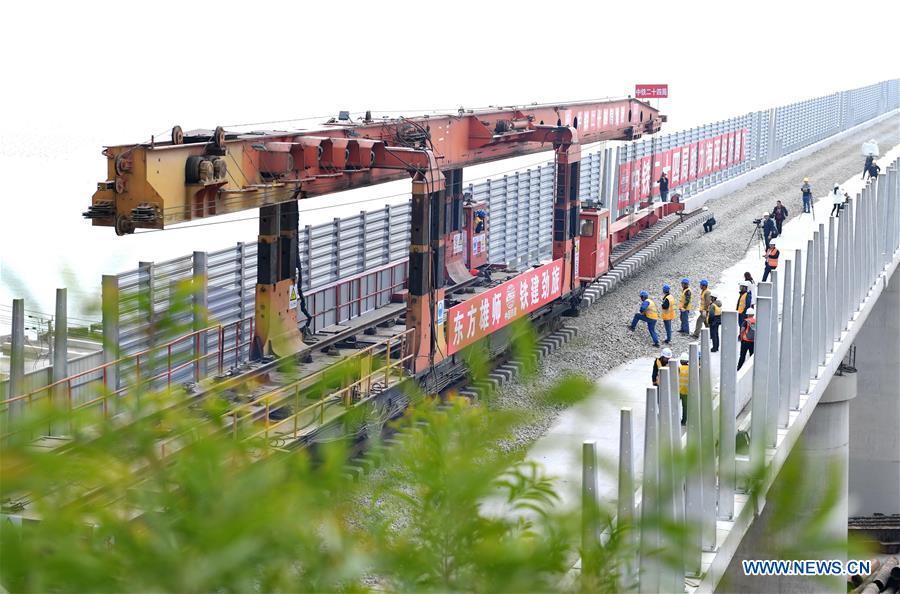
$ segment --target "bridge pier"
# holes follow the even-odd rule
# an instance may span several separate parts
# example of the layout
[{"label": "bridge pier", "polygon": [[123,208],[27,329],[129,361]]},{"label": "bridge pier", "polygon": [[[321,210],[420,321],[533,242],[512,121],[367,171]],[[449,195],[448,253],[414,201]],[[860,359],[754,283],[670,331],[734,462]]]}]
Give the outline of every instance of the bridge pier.
[{"label": "bridge pier", "polygon": [[900,433],[896,430],[900,422],[900,398],[897,393],[900,382],[900,316],[900,275],[895,271],[856,339],[856,366],[858,370],[860,397],[850,405],[850,424],[852,428],[850,443],[850,490],[854,500],[852,515],[867,516],[875,513],[900,514]]},{"label": "bridge pier", "polygon": [[[790,592],[846,592],[845,576],[816,577],[802,576],[745,576],[741,564],[743,560],[790,559],[846,559],[848,504],[848,477],[850,442],[850,403],[857,393],[857,373],[834,376],[808,421],[798,442],[773,485],[761,514],[752,524],[731,561],[725,576],[716,591],[725,593]],[[814,531],[807,532],[811,526],[816,526]]]}]

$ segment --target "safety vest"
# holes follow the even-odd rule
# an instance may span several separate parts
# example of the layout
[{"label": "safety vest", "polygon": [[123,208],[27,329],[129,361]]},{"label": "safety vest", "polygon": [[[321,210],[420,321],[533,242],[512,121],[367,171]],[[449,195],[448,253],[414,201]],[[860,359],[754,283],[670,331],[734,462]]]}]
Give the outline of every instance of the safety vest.
[{"label": "safety vest", "polygon": [[685,364],[680,364],[679,369],[679,394],[685,396],[688,394],[689,376],[689,365]]},{"label": "safety vest", "polygon": [[749,316],[745,318],[743,327],[742,327],[740,335],[740,340],[746,342],[754,342],[755,336],[755,327],[756,320],[754,316]]},{"label": "safety vest", "polygon": [[647,317],[652,320],[658,320],[658,315],[657,310],[655,304],[650,298],[645,301],[649,304],[648,305],[644,312]]},{"label": "safety vest", "polygon": [[661,318],[664,320],[673,320],[676,316],[673,301],[671,296],[672,295],[668,294],[663,296],[662,303],[663,307],[661,310]]},{"label": "safety vest", "polygon": [[707,310],[705,304],[706,303],[706,299],[710,294],[710,290],[707,288],[702,290],[700,296],[699,311],[703,312]]},{"label": "safety vest", "polygon": [[693,305],[691,302],[691,288],[687,288],[682,290],[679,306],[680,311],[690,311]]},{"label": "safety vest", "polygon": [[749,301],[750,293],[747,291],[739,294],[737,305],[737,313],[743,313],[749,305]]},{"label": "safety vest", "polygon": [[771,247],[767,253],[767,263],[769,267],[773,269],[778,267],[778,260],[780,253],[776,247]]},{"label": "safety vest", "polygon": [[707,323],[711,324],[714,318],[721,316],[721,308],[715,302],[711,302],[709,311],[707,313]]}]

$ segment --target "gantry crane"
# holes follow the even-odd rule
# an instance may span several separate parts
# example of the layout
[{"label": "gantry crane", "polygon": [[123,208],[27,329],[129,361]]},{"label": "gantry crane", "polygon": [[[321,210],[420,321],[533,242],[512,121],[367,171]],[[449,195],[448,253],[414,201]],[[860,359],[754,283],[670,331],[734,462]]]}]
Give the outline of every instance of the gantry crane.
[{"label": "gantry crane", "polygon": [[412,216],[406,324],[418,329],[412,342],[415,372],[435,363],[445,338],[435,325],[437,303],[443,302],[450,260],[447,248],[461,232],[463,167],[553,149],[556,172],[553,223],[553,260],[563,259],[562,286],[571,289],[577,284],[576,241],[580,204],[578,192],[580,145],[605,140],[632,140],[658,131],[664,118],[649,104],[630,98],[502,108],[406,118],[373,118],[369,113],[354,121],[346,111],[314,130],[231,133],[222,127],[185,133],[176,125],[168,141],[106,147],[108,178],[100,183],[84,216],[96,226],[113,226],[119,235],[133,233],[136,228],[162,229],[169,225],[255,208],[260,208],[254,349],[260,354],[290,355],[302,346],[294,296],[298,253],[298,215],[297,200],[412,177]]}]

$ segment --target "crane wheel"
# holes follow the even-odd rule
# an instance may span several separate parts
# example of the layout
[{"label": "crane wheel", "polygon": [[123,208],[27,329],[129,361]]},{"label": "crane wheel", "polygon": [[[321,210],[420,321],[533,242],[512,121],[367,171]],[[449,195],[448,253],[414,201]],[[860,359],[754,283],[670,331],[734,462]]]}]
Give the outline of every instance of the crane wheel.
[{"label": "crane wheel", "polygon": [[171,140],[173,145],[179,145],[183,144],[184,140],[184,134],[181,126],[177,125],[172,128],[171,135]]},{"label": "crane wheel", "polygon": [[225,146],[225,131],[222,126],[218,126],[215,130],[213,136],[213,142],[217,148],[224,150]]},{"label": "crane wheel", "polygon": [[133,222],[129,217],[120,214],[116,216],[115,223],[115,231],[118,236],[135,233],[135,226]]}]

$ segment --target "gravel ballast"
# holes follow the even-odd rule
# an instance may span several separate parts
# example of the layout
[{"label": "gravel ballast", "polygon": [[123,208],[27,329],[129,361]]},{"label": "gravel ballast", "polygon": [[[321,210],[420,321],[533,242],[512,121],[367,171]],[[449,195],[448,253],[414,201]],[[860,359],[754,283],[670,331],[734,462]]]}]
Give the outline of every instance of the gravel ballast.
[{"label": "gravel ballast", "polygon": [[[689,277],[695,296],[699,296],[698,283],[700,278],[708,279],[711,287],[717,283],[721,272],[744,258],[753,227],[752,220],[774,207],[776,200],[781,200],[793,219],[802,212],[800,188],[804,177],[809,177],[815,198],[827,195],[833,184],[861,174],[864,160],[860,150],[862,142],[874,138],[883,149],[900,144],[900,127],[896,118],[892,117],[787,165],[740,190],[706,204],[717,220],[715,230],[708,235],[699,229],[687,231],[662,254],[581,313],[580,317],[568,319],[566,324],[577,328],[577,338],[540,361],[537,375],[526,381],[514,381],[503,386],[493,400],[493,407],[526,411],[530,420],[519,427],[513,441],[503,445],[517,449],[526,448],[544,434],[564,407],[560,405],[549,405],[539,397],[566,375],[576,373],[597,380],[615,367],[629,360],[656,355],[659,350],[653,347],[645,325],[641,322],[633,335],[626,326],[639,305],[638,292],[646,289],[658,304],[662,285],[668,283],[677,299],[681,277]],[[677,334],[678,319],[673,321],[672,351],[676,354],[686,350],[693,338]],[[731,307],[732,294],[720,296],[726,307]],[[762,262],[757,270],[751,270],[756,280],[760,281]],[[662,323],[656,326],[661,340],[665,338]]]}]

